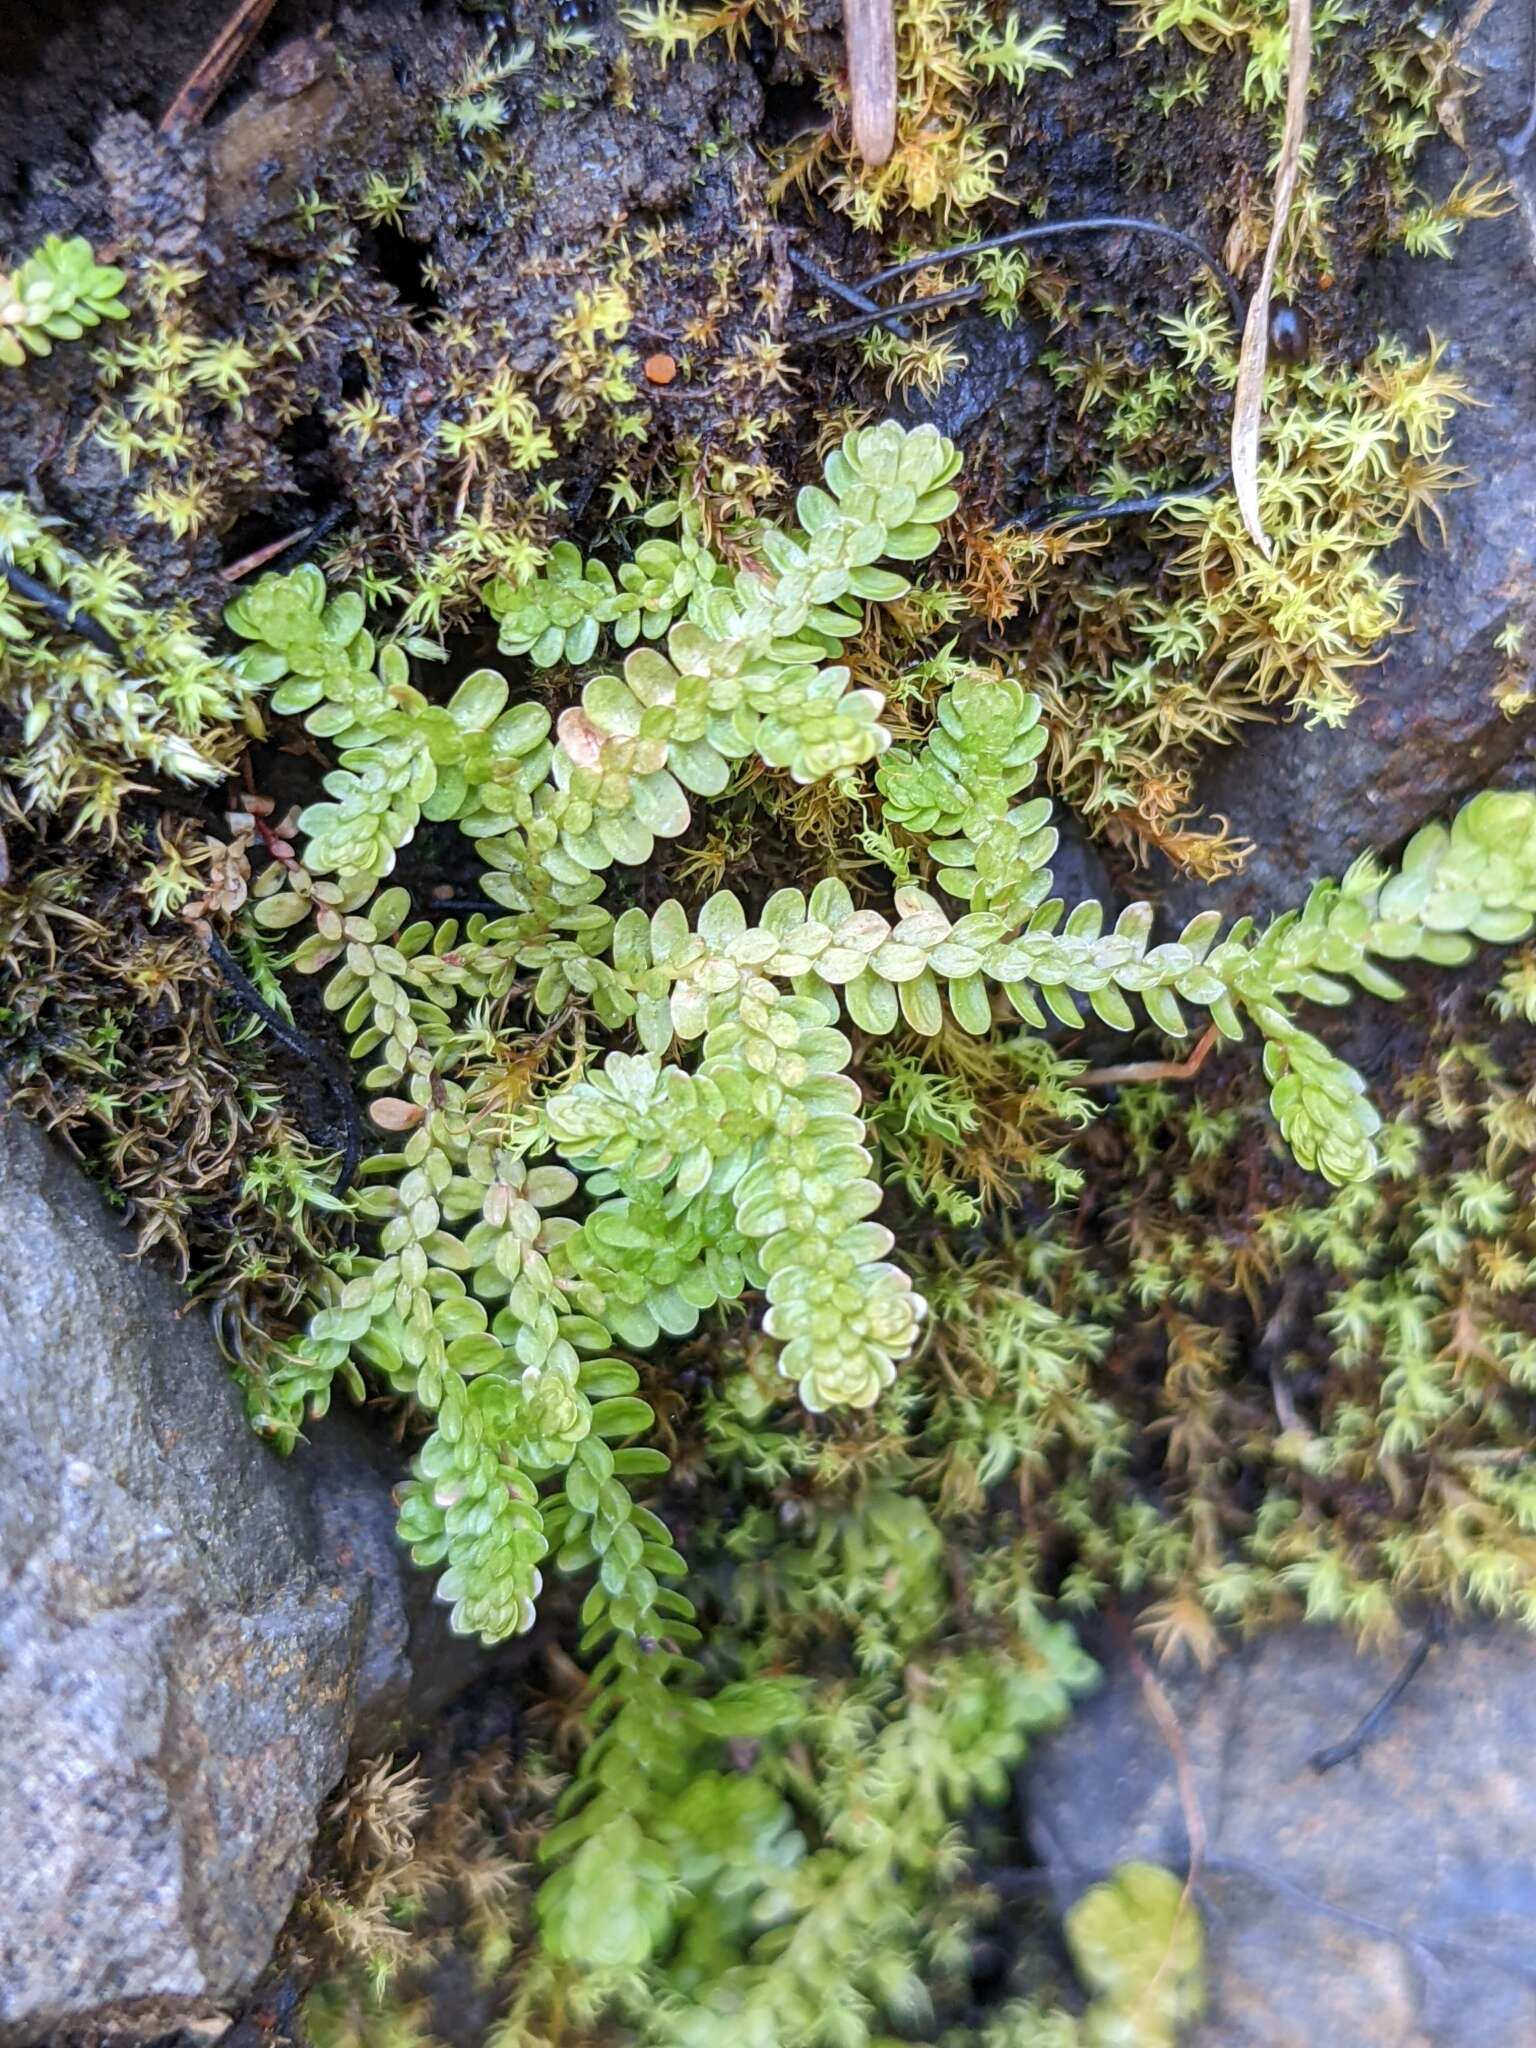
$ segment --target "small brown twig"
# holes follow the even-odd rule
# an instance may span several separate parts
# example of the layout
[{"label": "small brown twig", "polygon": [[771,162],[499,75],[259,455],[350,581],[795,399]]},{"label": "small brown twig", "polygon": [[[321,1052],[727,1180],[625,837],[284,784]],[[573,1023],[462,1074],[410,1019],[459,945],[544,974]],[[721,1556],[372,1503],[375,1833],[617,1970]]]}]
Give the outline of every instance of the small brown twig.
[{"label": "small brown twig", "polygon": [[1197,1882],[1207,1854],[1208,1838],[1194,1777],[1193,1766],[1183,1732],[1168,1696],[1127,1629],[1123,1636],[1125,1654],[1149,1712],[1170,1751],[1188,1842],[1188,1875],[1185,1888],[1186,1897]]},{"label": "small brown twig", "polygon": [[241,580],[285,552],[297,543],[308,538],[313,529],[313,525],[303,527],[291,533],[264,544],[218,572],[221,580],[232,583]]},{"label": "small brown twig", "polygon": [[456,527],[462,515],[476,473],[477,465],[473,450],[464,458],[463,471],[456,493],[452,517],[452,522]]},{"label": "small brown twig", "polygon": [[868,168],[876,169],[888,162],[894,148],[897,107],[897,71],[894,0],[843,0],[844,36],[848,67],[851,114],[855,147]]},{"label": "small brown twig", "polygon": [[1153,1993],[1172,1956],[1174,1934],[1185,1911],[1192,1909],[1193,1897],[1206,1862],[1208,1837],[1187,1743],[1170,1700],[1118,1614],[1114,1616],[1128,1662],[1149,1713],[1170,1751],[1189,1849],[1186,1872],[1168,1943],[1156,1970],[1141,1994],[1143,2001]]},{"label": "small brown twig", "polygon": [[1188,1080],[1198,1073],[1218,1040],[1218,1027],[1212,1023],[1206,1029],[1188,1057],[1182,1061],[1160,1060],[1128,1063],[1091,1069],[1076,1078],[1074,1085],[1080,1087],[1123,1085],[1166,1080],[1179,1081]]},{"label": "small brown twig", "polygon": [[240,0],[174,98],[161,121],[159,133],[174,136],[199,124],[222,92],[236,68],[250,50],[271,11],[275,0]]},{"label": "small brown twig", "polygon": [[1251,298],[1244,322],[1230,428],[1230,462],[1234,491],[1246,532],[1267,560],[1273,552],[1263,524],[1258,469],[1263,418],[1265,374],[1268,357],[1271,296],[1302,160],[1312,59],[1312,0],[1288,0],[1288,75],[1284,127],[1271,205],[1271,229],[1259,280]]},{"label": "small brown twig", "polygon": [[237,581],[275,559],[279,570],[291,569],[305,559],[344,522],[351,518],[353,507],[343,498],[333,504],[309,524],[275,541],[265,544],[219,572],[221,579],[230,582]]}]

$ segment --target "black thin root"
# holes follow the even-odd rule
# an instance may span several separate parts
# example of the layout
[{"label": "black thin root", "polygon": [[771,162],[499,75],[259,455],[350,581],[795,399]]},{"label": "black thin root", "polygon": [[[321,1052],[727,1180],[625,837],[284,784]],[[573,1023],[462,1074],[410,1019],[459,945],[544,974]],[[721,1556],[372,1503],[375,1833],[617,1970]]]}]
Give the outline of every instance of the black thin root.
[{"label": "black thin root", "polygon": [[210,932],[207,939],[208,952],[228,987],[240,1004],[265,1025],[275,1039],[317,1072],[340,1109],[344,1132],[343,1162],[332,1192],[340,1197],[349,1189],[360,1162],[363,1148],[362,1127],[352,1086],[328,1053],[267,1003],[218,934]]},{"label": "black thin root", "polygon": [[123,658],[123,647],[110,632],[71,601],[9,560],[0,560],[0,573],[18,596],[40,608],[60,630],[86,640],[104,654],[120,662]]},{"label": "black thin root", "polygon": [[[881,325],[897,330],[899,321],[976,300],[988,287],[979,279],[930,297],[887,308],[878,307],[872,295],[880,288],[933,266],[1035,241],[1075,235],[1124,231],[1169,240],[1195,258],[1219,284],[1238,333],[1243,329],[1246,308],[1235,280],[1225,266],[1193,236],[1142,216],[1096,215],[1044,221],[969,243],[958,244],[886,267],[850,287],[839,284],[809,259],[792,250],[790,259],[797,269],[860,310],[845,319],[795,336],[794,343],[801,346],[849,338]],[[1051,525],[1143,515],[1173,503],[1214,495],[1232,481],[1229,465],[1197,484],[1126,500],[1077,499],[1060,502],[1036,516],[1005,522],[1033,530]]]}]

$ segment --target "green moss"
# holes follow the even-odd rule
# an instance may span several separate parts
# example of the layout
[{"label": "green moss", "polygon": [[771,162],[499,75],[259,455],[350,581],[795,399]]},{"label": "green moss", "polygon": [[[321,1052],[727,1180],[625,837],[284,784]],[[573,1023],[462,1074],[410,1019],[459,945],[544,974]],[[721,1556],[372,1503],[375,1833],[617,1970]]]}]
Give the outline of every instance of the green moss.
[{"label": "green moss", "polygon": [[[19,743],[4,765],[28,808],[41,817],[64,816],[76,832],[114,837],[125,799],[144,773],[192,786],[220,783],[259,725],[255,690],[210,650],[184,613],[146,608],[126,550],[89,561],[61,539],[57,519],[40,516],[20,495],[0,494],[0,565],[19,572],[24,581],[0,583],[0,707],[12,718]],[[37,594],[39,584],[56,599],[54,610],[81,617],[83,630],[59,626]]]},{"label": "green moss", "polygon": [[[1389,1637],[1401,1612],[1426,1596],[1462,1609],[1536,1620],[1536,1593],[1525,1534],[1534,1503],[1522,1453],[1532,1385],[1532,1335],[1522,1299],[1533,1267],[1532,1119],[1527,1051],[1461,1042],[1440,1026],[1402,1085],[1402,1107],[1382,1131],[1383,1178],[1322,1200],[1277,1175],[1226,1081],[1220,1131],[1167,1087],[1132,1090],[1094,1135],[1115,1142],[1103,1165],[1127,1191],[1114,1197],[1104,1251],[1082,1267],[1052,1243],[1031,1246],[1016,1269],[1069,1324],[1088,1317],[1151,1371],[1143,1399],[1116,1394],[1104,1347],[1036,1447],[1052,1555],[1066,1563],[1068,1596],[1086,1607],[1115,1589],[1149,1600],[1161,1640],[1210,1650],[1218,1624],[1298,1614]],[[1016,1313],[1003,1272],[979,1274],[972,1330],[950,1364],[966,1380]],[[1159,1445],[1155,1505],[1133,1480],[1151,1445]],[[966,1320],[945,1297],[945,1326],[960,1330]]]}]

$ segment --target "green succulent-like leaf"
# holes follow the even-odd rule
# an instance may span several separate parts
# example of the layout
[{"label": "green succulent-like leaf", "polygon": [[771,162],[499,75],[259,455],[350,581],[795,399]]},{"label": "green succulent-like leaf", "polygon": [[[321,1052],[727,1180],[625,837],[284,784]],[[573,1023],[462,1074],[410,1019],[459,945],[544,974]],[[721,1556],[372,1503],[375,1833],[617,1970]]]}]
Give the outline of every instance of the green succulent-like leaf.
[{"label": "green succulent-like leaf", "polygon": [[1264,1051],[1264,1070],[1272,1085],[1271,1102],[1281,1133],[1304,1168],[1319,1171],[1337,1185],[1370,1178],[1376,1167],[1375,1137],[1382,1121],[1366,1095],[1364,1080],[1316,1039],[1292,1026],[1269,1038]]},{"label": "green succulent-like leaf", "polygon": [[727,572],[690,532],[677,540],[655,537],[643,542],[615,576],[601,561],[585,560],[570,541],[555,542],[543,572],[516,587],[498,579],[485,589],[486,606],[500,622],[499,646],[504,653],[526,657],[542,669],[563,661],[577,666],[590,660],[598,647],[601,629],[609,626],[619,647],[632,647],[638,639],[659,640],[696,596],[723,578]]},{"label": "green succulent-like leaf", "polygon": [[125,320],[128,310],[121,297],[127,274],[117,266],[98,264],[86,238],[49,236],[13,273],[0,272],[0,364],[18,368],[29,355],[47,356],[56,340],[74,340],[104,319]]},{"label": "green succulent-like leaf", "polygon": [[494,581],[485,592],[486,606],[500,622],[499,646],[504,653],[527,656],[537,667],[549,667],[561,661],[579,663],[589,660],[597,645],[600,625],[613,617],[617,591],[612,573],[599,561],[585,561],[574,544],[562,540],[552,546],[545,572],[518,587]]},{"label": "green succulent-like leaf", "polygon": [[1033,782],[1036,761],[1045,744],[1038,698],[1026,693],[1013,679],[972,669],[963,675],[940,699],[935,726],[920,751],[895,750],[882,765],[876,779],[889,817],[924,837],[949,838],[984,829],[1006,815],[1011,799]]},{"label": "green succulent-like leaf", "polygon": [[1085,2038],[1097,2048],[1174,2048],[1179,2027],[1205,2010],[1205,1958],[1203,1924],[1179,1877],[1157,1865],[1133,1861],[1119,1867],[1108,1880],[1087,1890],[1065,1916],[1065,1936],[1079,1975],[1095,1997],[1085,2023]]},{"label": "green succulent-like leaf", "polygon": [[589,1841],[539,1890],[538,1909],[545,1945],[554,1956],[592,1968],[633,1968],[645,1962],[662,1943],[671,1922],[673,1870],[669,1859],[658,1846],[645,1838],[635,1820],[619,1815]]}]

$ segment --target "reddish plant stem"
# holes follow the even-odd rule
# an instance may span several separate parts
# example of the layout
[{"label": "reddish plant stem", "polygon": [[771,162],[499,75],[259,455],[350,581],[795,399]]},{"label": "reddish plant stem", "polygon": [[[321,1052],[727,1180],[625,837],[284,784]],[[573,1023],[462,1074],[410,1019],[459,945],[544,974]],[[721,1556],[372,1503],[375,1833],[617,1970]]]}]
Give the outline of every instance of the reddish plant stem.
[{"label": "reddish plant stem", "polygon": [[175,136],[201,123],[254,43],[274,4],[274,0],[241,0],[183,84],[160,122],[160,133]]}]

